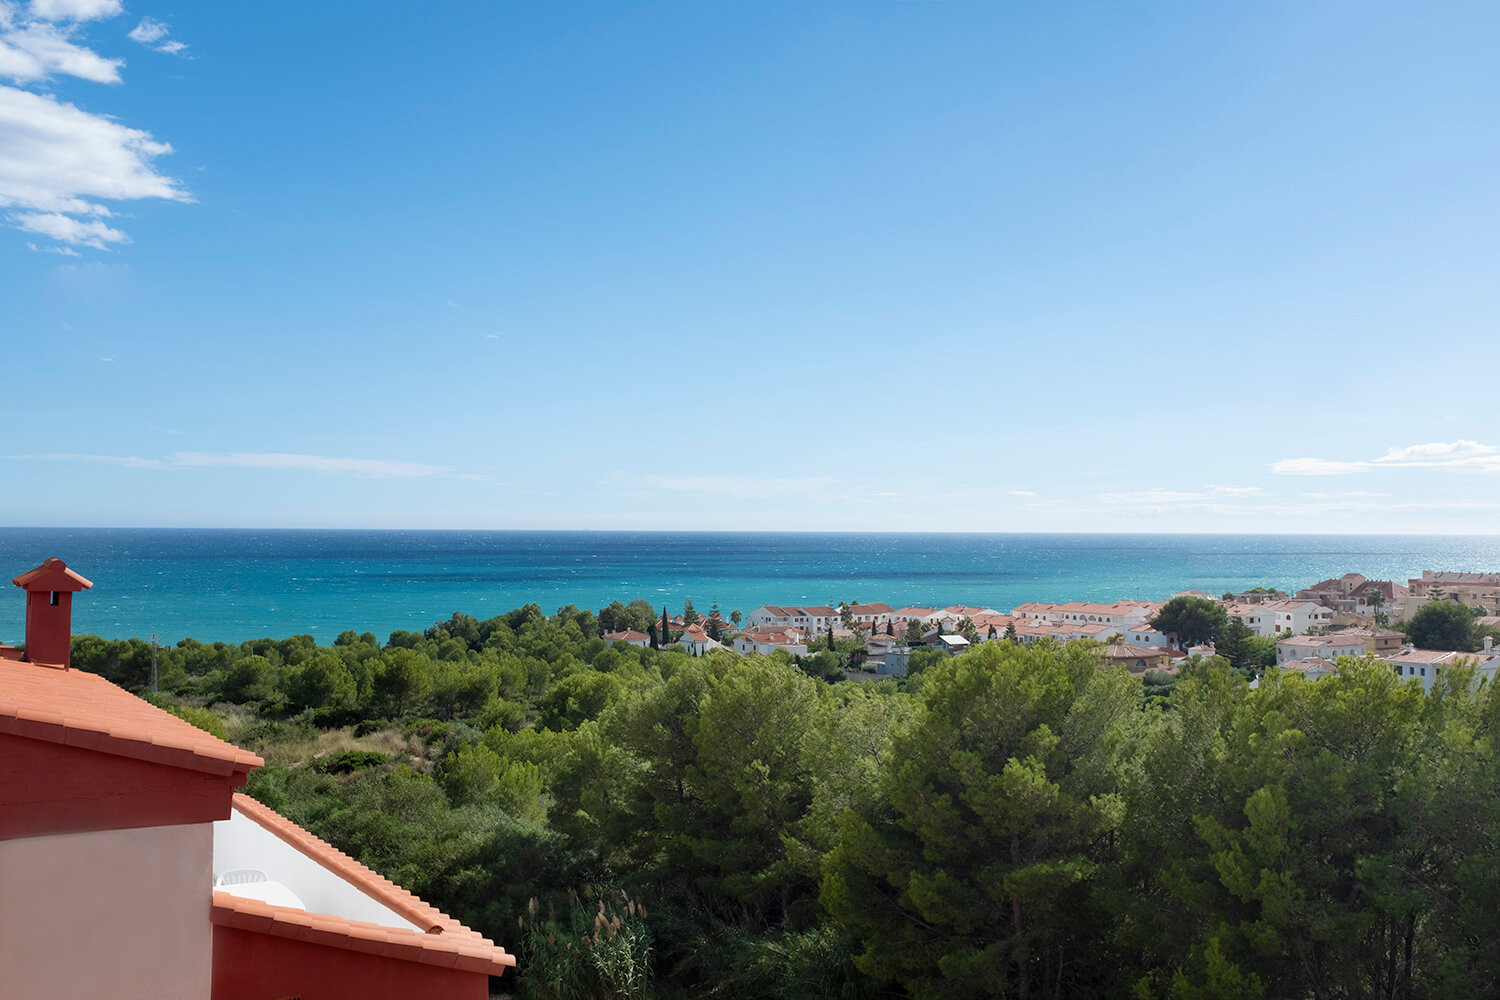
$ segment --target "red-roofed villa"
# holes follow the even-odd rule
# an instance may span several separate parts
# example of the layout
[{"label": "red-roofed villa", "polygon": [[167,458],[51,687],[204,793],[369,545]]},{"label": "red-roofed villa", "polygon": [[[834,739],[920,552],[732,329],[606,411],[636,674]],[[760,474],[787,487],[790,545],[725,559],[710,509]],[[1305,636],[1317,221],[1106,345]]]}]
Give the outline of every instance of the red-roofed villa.
[{"label": "red-roofed villa", "polygon": [[126,692],[102,677],[69,668],[72,595],[93,585],[56,558],[13,580],[26,591],[25,650],[0,646],[0,997],[22,1000],[65,997],[211,998],[215,1000],[457,998],[486,1000],[491,977],[516,964],[506,951],[236,790],[263,761]]}]

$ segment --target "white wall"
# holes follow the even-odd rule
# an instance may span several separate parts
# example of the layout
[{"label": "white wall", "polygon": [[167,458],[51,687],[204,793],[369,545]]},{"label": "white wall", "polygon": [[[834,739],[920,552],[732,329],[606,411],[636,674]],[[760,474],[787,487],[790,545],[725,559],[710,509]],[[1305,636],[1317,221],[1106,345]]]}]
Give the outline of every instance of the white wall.
[{"label": "white wall", "polygon": [[[231,869],[259,869],[272,881],[281,882],[301,900],[308,912],[325,914],[397,928],[422,930],[310,858],[235,809],[230,819],[213,823],[211,865],[214,878]],[[234,886],[226,886],[220,890],[233,893]]]},{"label": "white wall", "polygon": [[212,955],[211,894],[212,829],[203,823],[13,839],[0,842],[0,997],[28,1000],[68,997],[170,1000],[210,997]]}]

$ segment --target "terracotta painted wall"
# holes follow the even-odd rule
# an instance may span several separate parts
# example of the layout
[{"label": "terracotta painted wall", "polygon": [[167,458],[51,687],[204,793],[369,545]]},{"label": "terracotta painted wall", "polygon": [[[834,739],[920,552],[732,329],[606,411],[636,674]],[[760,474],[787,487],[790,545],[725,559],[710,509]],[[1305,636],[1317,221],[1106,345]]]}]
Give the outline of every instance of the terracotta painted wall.
[{"label": "terracotta painted wall", "polygon": [[215,775],[63,744],[0,733],[0,839],[109,829],[204,823],[229,816],[233,786],[244,781],[243,776]]},{"label": "terracotta painted wall", "polygon": [[488,975],[334,948],[218,925],[213,934],[213,1000],[466,1000],[488,1000]]},{"label": "terracotta painted wall", "polygon": [[61,997],[157,1000],[201,1000],[210,996],[212,936],[211,903],[212,824],[193,824],[42,836],[0,841],[0,996],[10,1000],[48,1000]]}]

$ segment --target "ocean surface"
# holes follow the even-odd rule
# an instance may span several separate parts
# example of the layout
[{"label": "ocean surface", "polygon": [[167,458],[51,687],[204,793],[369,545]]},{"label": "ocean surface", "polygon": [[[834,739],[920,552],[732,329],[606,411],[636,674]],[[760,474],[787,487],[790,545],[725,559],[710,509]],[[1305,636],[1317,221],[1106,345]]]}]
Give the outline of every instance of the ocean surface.
[{"label": "ocean surface", "polygon": [[[833,604],[842,599],[922,606],[980,605],[1007,611],[1025,601],[1161,599],[1187,587],[1215,593],[1265,585],[1290,591],[1347,571],[1402,582],[1426,569],[1500,571],[1500,536],[1410,536],[702,533],[0,528],[0,572],[11,578],[56,555],[95,584],[74,600],[74,632],[105,635],[232,641],[307,633],[327,644],[344,628],[385,637],[395,629],[420,630],[458,610],[484,619],[533,601],[549,613],[566,604],[592,609],[641,597],[679,612],[686,597],[704,614],[715,601],[725,615],[765,604]],[[0,642],[20,642],[24,628],[22,594],[14,590],[9,602],[0,601]]]}]

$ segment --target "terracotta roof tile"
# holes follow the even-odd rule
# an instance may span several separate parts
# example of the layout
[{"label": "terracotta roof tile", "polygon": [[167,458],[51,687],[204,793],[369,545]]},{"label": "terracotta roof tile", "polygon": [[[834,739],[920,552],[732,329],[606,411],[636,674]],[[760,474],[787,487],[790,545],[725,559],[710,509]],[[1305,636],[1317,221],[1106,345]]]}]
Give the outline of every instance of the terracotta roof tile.
[{"label": "terracotta roof tile", "polygon": [[268,904],[261,901],[215,891],[212,898],[212,922],[217,925],[398,959],[497,975],[515,965],[515,959],[503,949],[473,933],[473,939],[447,934],[425,934]]},{"label": "terracotta roof tile", "polygon": [[76,670],[0,659],[0,732],[216,774],[225,774],[260,766],[263,759],[219,739],[177,717],[129,693],[98,675]]},{"label": "terracotta roof tile", "polygon": [[234,809],[408,921],[431,934],[490,948],[497,947],[481,935],[292,822],[247,795],[237,793],[232,797]]}]

